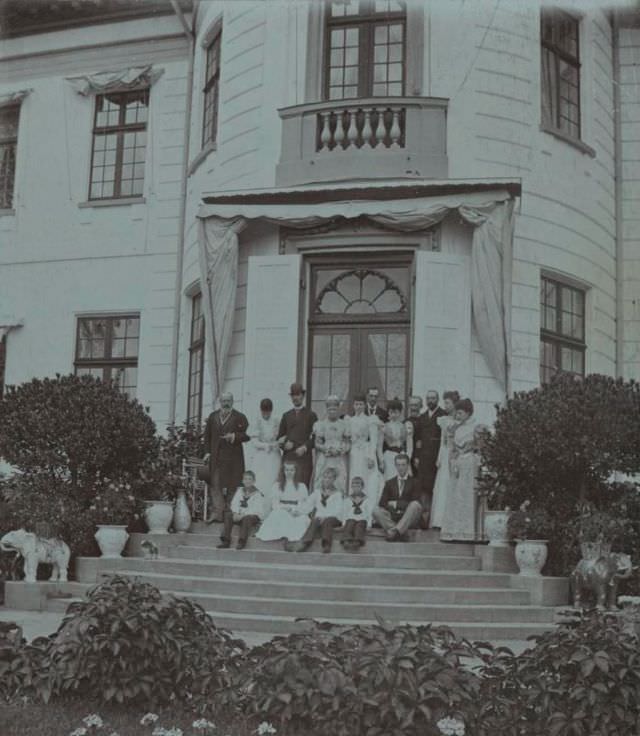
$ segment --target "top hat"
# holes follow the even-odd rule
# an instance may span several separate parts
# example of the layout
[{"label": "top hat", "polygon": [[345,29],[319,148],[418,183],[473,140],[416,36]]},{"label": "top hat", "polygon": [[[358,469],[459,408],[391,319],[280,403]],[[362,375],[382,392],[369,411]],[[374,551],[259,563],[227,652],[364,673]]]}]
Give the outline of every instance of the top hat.
[{"label": "top hat", "polygon": [[302,384],[293,382],[290,387],[290,395],[303,395],[306,393],[304,388],[303,388]]}]

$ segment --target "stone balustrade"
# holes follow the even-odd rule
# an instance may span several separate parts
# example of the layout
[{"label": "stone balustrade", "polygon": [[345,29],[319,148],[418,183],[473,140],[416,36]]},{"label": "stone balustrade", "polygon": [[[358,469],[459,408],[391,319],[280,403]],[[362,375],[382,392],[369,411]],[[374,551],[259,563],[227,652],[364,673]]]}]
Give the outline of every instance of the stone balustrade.
[{"label": "stone balustrade", "polygon": [[279,109],[282,122],[282,148],[276,175],[276,185],[289,186],[315,182],[367,178],[420,178],[445,179],[448,174],[446,147],[446,122],[447,100],[440,98],[408,97],[393,97],[327,101]]}]

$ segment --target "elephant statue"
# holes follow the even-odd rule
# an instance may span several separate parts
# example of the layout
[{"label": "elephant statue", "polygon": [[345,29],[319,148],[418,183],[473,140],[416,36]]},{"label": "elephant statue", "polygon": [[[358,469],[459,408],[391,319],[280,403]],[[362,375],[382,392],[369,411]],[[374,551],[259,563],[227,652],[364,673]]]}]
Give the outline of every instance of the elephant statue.
[{"label": "elephant statue", "polygon": [[38,563],[47,563],[52,564],[52,570],[50,581],[57,581],[66,582],[68,578],[68,567],[71,553],[68,545],[62,539],[43,539],[23,529],[7,532],[0,540],[0,548],[6,551],[15,551],[24,558],[24,564],[25,582],[36,582]]},{"label": "elephant statue", "polygon": [[587,591],[595,594],[597,609],[612,609],[616,607],[617,589],[619,581],[630,576],[633,569],[630,555],[621,553],[610,553],[594,559],[581,559],[570,577],[574,608],[583,608],[583,593]]}]

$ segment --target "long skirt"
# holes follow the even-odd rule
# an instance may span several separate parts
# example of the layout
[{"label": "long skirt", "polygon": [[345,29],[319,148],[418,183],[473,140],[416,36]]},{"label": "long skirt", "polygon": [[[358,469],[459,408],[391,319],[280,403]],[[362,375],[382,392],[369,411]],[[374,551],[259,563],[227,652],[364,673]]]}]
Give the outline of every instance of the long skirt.
[{"label": "long skirt", "polygon": [[305,532],[309,524],[309,516],[306,514],[294,517],[285,508],[276,508],[270,512],[261,525],[256,537],[263,541],[270,541],[279,540],[285,538],[291,541],[297,541],[301,539]]},{"label": "long skirt", "polygon": [[281,461],[281,456],[279,450],[274,450],[266,451],[253,448],[250,468],[255,473],[256,479],[255,486],[266,496],[269,494],[278,477]]},{"label": "long skirt", "polygon": [[474,541],[477,537],[476,522],[476,477],[479,463],[478,456],[472,451],[459,456],[453,462],[451,468],[452,472],[450,488],[446,500],[440,538],[446,540]]},{"label": "long skirt", "polygon": [[[354,444],[349,454],[349,485],[347,491],[347,496],[350,491],[351,486],[351,482],[354,477],[362,477],[364,484],[364,492],[371,503],[373,508],[377,505],[383,486],[382,477],[379,471],[375,454],[371,455],[366,446],[361,447]],[[373,467],[369,468],[369,462],[370,457],[373,461]]]},{"label": "long skirt", "polygon": [[438,459],[439,465],[433,489],[433,496],[430,521],[432,527],[442,527],[446,504],[447,499],[451,483],[451,478],[449,464],[449,452],[447,446],[441,446]]}]

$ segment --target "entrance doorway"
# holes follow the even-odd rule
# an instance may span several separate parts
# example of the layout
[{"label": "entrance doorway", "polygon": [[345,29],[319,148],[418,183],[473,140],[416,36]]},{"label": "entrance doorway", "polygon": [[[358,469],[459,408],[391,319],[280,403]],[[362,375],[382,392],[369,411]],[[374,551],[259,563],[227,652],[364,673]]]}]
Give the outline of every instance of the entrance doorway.
[{"label": "entrance doorway", "polygon": [[309,327],[309,381],[311,408],[322,417],[326,397],[331,394],[339,395],[345,411],[349,407],[355,394],[374,386],[379,389],[382,403],[396,397],[406,402],[409,385],[411,257],[395,255],[393,263],[369,259],[330,262],[319,260],[311,263],[311,297]]}]

